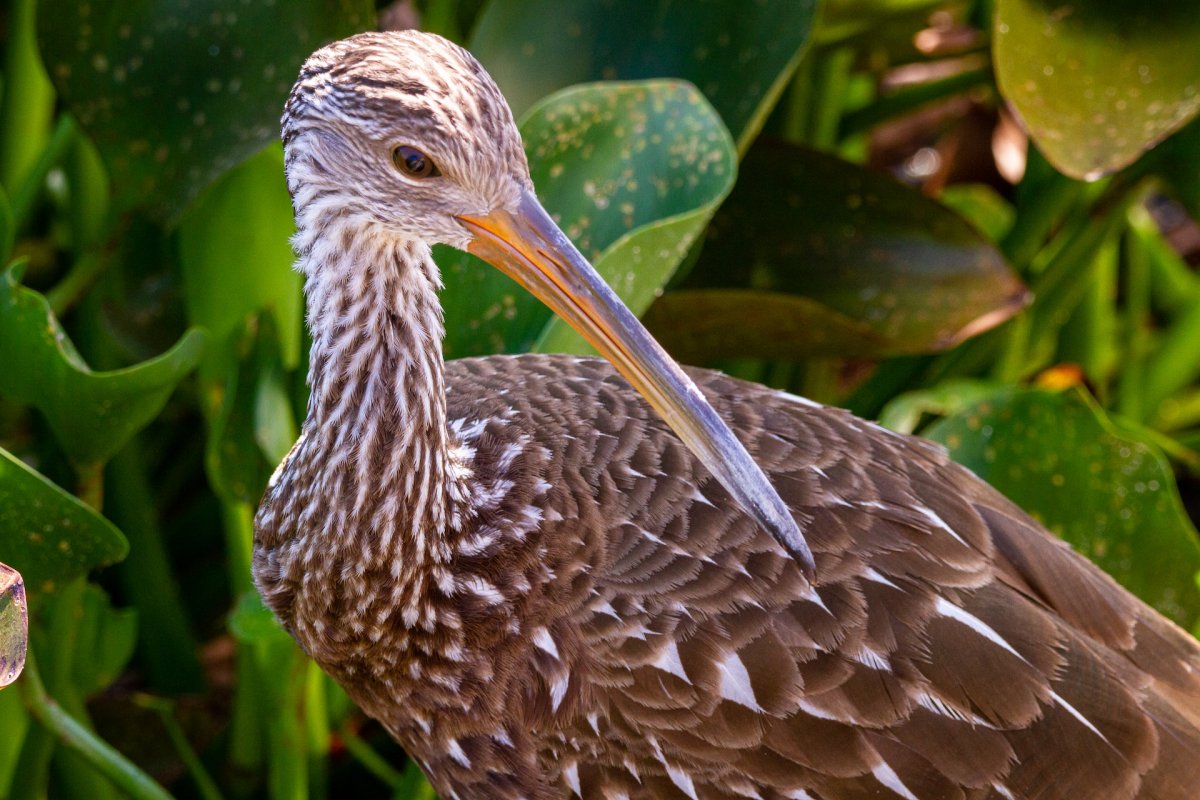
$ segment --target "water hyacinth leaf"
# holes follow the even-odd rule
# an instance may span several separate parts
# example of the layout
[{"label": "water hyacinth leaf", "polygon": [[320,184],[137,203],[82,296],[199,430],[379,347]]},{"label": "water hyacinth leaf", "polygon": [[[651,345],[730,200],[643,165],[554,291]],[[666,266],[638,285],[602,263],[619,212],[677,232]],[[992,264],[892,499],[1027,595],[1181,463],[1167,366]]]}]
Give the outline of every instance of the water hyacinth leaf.
[{"label": "water hyacinth leaf", "polygon": [[257,154],[227,174],[202,195],[179,224],[180,259],[184,281],[184,298],[190,322],[206,329],[220,342],[240,328],[250,314],[266,309],[274,317],[285,364],[291,369],[299,362],[303,304],[300,275],[292,267],[294,256],[288,240],[294,231],[293,212],[284,177],[282,148],[276,144]]},{"label": "water hyacinth leaf", "polygon": [[[290,0],[286,2],[232,4],[210,0],[181,4],[172,0],[147,0],[135,3],[79,3],[72,0],[44,0],[39,6],[39,37],[46,68],[68,107],[95,141],[109,169],[120,206],[140,203],[160,218],[173,219],[210,181],[278,137],[279,112],[304,59],[321,44],[372,27],[374,5],[366,0]],[[262,36],[262,31],[281,31],[286,35]]]},{"label": "water hyacinth leaf", "polygon": [[57,584],[95,568],[124,559],[128,547],[125,538],[112,524],[93,510],[0,447],[0,549],[7,563],[22,573],[29,589],[36,592],[51,592]]},{"label": "water hyacinth leaf", "polygon": [[922,434],[948,447],[953,458],[968,467],[1038,519],[1134,593],[1182,625],[1189,625],[1200,616],[1200,594],[1192,578],[1200,568],[1198,535],[1183,509],[1171,467],[1157,448],[1114,424],[1080,389],[1061,392],[1009,388],[929,426]]},{"label": "water hyacinth leaf", "polygon": [[22,577],[18,571],[0,562],[0,688],[7,686],[17,679],[24,667],[28,643],[28,613]]},{"label": "water hyacinth leaf", "polygon": [[[963,219],[939,204],[890,179],[839,159],[784,143],[758,143],[743,161],[736,187],[714,218],[700,259],[679,286],[684,290],[750,290],[756,294],[703,295],[711,306],[719,300],[725,316],[735,320],[735,304],[742,306],[741,324],[785,325],[799,337],[791,346],[790,355],[828,354],[875,356],[943,350],[1006,319],[1022,308],[1028,294],[995,247]],[[658,302],[681,311],[669,314],[673,324],[712,327],[706,320],[687,321],[682,298],[671,299],[670,292]],[[768,341],[774,334],[743,333],[747,346],[755,342],[777,354],[789,349],[788,343]],[[738,353],[726,349],[723,355],[776,357],[757,348]],[[789,305],[775,295],[805,299]],[[765,303],[763,317],[755,310],[755,303]],[[781,319],[784,313],[799,315],[788,323]],[[649,319],[668,316],[652,309]]]},{"label": "water hyacinth leaf", "polygon": [[1067,4],[1035,0],[996,0],[993,51],[999,90],[1018,112],[1038,146],[1060,171],[1075,178],[1093,179],[1127,165],[1192,119],[1200,109],[1200,18],[1193,0],[1164,0],[1155,4],[1106,2]]},{"label": "water hyacinth leaf", "polygon": [[678,360],[684,363],[704,363],[713,359],[750,357],[777,360],[794,360],[825,353],[834,353],[847,357],[876,355],[886,351],[888,343],[866,325],[810,299],[782,293],[747,289],[685,289],[666,293],[647,309],[642,321],[658,341]]},{"label": "water hyacinth leaf", "polygon": [[[694,87],[682,82],[666,80],[624,83],[600,83],[571,88],[546,99],[529,112],[521,126],[534,183],[545,208],[636,313],[644,309],[677,267],[690,244],[732,185],[737,170],[733,144],[717,113]],[[446,286],[443,296],[447,327],[445,350],[448,357],[528,350],[542,336],[553,337],[546,345],[571,351],[582,346],[582,341],[547,328],[553,314],[499,271],[468,255],[442,248],[435,250]]]},{"label": "water hyacinth leaf", "polygon": [[0,274],[0,365],[0,393],[11,400],[37,407],[48,421],[65,453],[78,465],[100,464],[108,460],[136,433],[157,415],[178,382],[195,367],[203,351],[205,336],[198,330],[188,331],[170,350],[155,358],[125,369],[94,373],[82,359],[50,310],[43,296],[18,284],[17,267]]},{"label": "water hyacinth leaf", "polygon": [[494,0],[484,9],[469,46],[495,79],[518,114],[544,96],[568,85],[591,81],[675,77],[691,81],[713,103],[743,152],[757,133],[809,41],[817,4],[814,0],[764,0],[740,4],[734,9],[722,0]]}]

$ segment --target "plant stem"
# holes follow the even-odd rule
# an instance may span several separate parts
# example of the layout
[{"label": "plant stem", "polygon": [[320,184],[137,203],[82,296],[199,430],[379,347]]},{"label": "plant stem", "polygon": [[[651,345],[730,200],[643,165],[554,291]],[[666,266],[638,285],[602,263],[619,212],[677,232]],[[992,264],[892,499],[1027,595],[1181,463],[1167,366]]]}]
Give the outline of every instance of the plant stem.
[{"label": "plant stem", "polygon": [[134,698],[135,703],[158,714],[168,736],[196,786],[197,791],[204,800],[222,800],[222,795],[216,783],[204,767],[202,762],[186,737],[181,727],[174,717],[174,706],[170,701],[149,695],[139,695]]},{"label": "plant stem", "polygon": [[15,229],[20,230],[26,221],[42,188],[48,172],[61,158],[74,139],[77,130],[71,117],[65,114],[60,116],[52,135],[36,160],[24,176],[12,197],[12,211]]},{"label": "plant stem", "polygon": [[156,782],[106,742],[81,724],[64,710],[47,694],[36,665],[34,654],[30,651],[23,676],[19,683],[24,701],[29,711],[38,722],[57,737],[60,743],[72,749],[117,787],[136,800],[171,800],[171,796]]},{"label": "plant stem", "polygon": [[360,737],[351,728],[348,723],[344,723],[339,729],[338,734],[347,751],[356,760],[370,773],[394,790],[401,788],[404,784],[404,775],[377,753]]}]

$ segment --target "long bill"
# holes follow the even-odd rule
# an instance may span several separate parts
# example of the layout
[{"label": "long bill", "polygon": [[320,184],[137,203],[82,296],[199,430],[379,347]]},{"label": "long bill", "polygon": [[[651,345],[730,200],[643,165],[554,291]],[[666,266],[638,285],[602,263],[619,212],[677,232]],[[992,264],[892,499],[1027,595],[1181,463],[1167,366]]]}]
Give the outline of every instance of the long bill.
[{"label": "long bill", "polygon": [[497,267],[530,291],[588,340],[638,390],[697,457],[739,502],[795,559],[811,580],[816,566],[802,531],[765,474],[694,384],[634,316],[551,219],[531,191],[524,193],[515,211],[497,210],[483,216],[461,215],[457,217],[473,237],[468,250]]}]

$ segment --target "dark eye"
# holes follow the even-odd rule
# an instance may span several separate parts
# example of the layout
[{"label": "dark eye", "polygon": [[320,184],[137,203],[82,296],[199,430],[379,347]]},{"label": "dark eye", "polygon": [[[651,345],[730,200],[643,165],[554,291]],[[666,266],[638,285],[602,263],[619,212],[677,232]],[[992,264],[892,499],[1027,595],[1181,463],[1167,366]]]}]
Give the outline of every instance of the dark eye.
[{"label": "dark eye", "polygon": [[407,145],[401,145],[394,148],[392,155],[395,166],[404,173],[412,177],[419,178],[438,177],[441,173],[431,159],[418,149]]}]

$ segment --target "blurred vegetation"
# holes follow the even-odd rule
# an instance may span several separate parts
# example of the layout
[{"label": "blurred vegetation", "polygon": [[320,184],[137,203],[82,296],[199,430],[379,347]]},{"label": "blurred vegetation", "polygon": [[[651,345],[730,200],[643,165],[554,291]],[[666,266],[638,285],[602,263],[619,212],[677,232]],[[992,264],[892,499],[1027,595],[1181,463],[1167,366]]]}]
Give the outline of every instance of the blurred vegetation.
[{"label": "blurred vegetation", "polygon": [[[0,112],[0,559],[22,573],[31,616],[26,674],[0,696],[0,797],[256,797],[433,796],[404,756],[294,646],[254,595],[249,573],[252,515],[267,477],[295,438],[306,402],[303,306],[288,244],[292,223],[276,129],[282,102],[303,58],[320,44],[363,29],[416,24],[468,45],[493,73],[521,118],[533,174],[547,207],[675,354],[931,436],[1160,610],[1190,628],[1200,620],[1196,519],[1200,514],[1200,94],[1200,19],[1191,0],[1063,5],[1042,0],[440,0],[377,7],[367,0],[292,0],[288,2],[11,0],[0,16],[4,36]],[[446,282],[447,356],[534,349],[583,351],[583,344],[499,273],[460,253],[438,250]],[[21,580],[0,568],[0,673],[12,676],[24,647]]]}]

